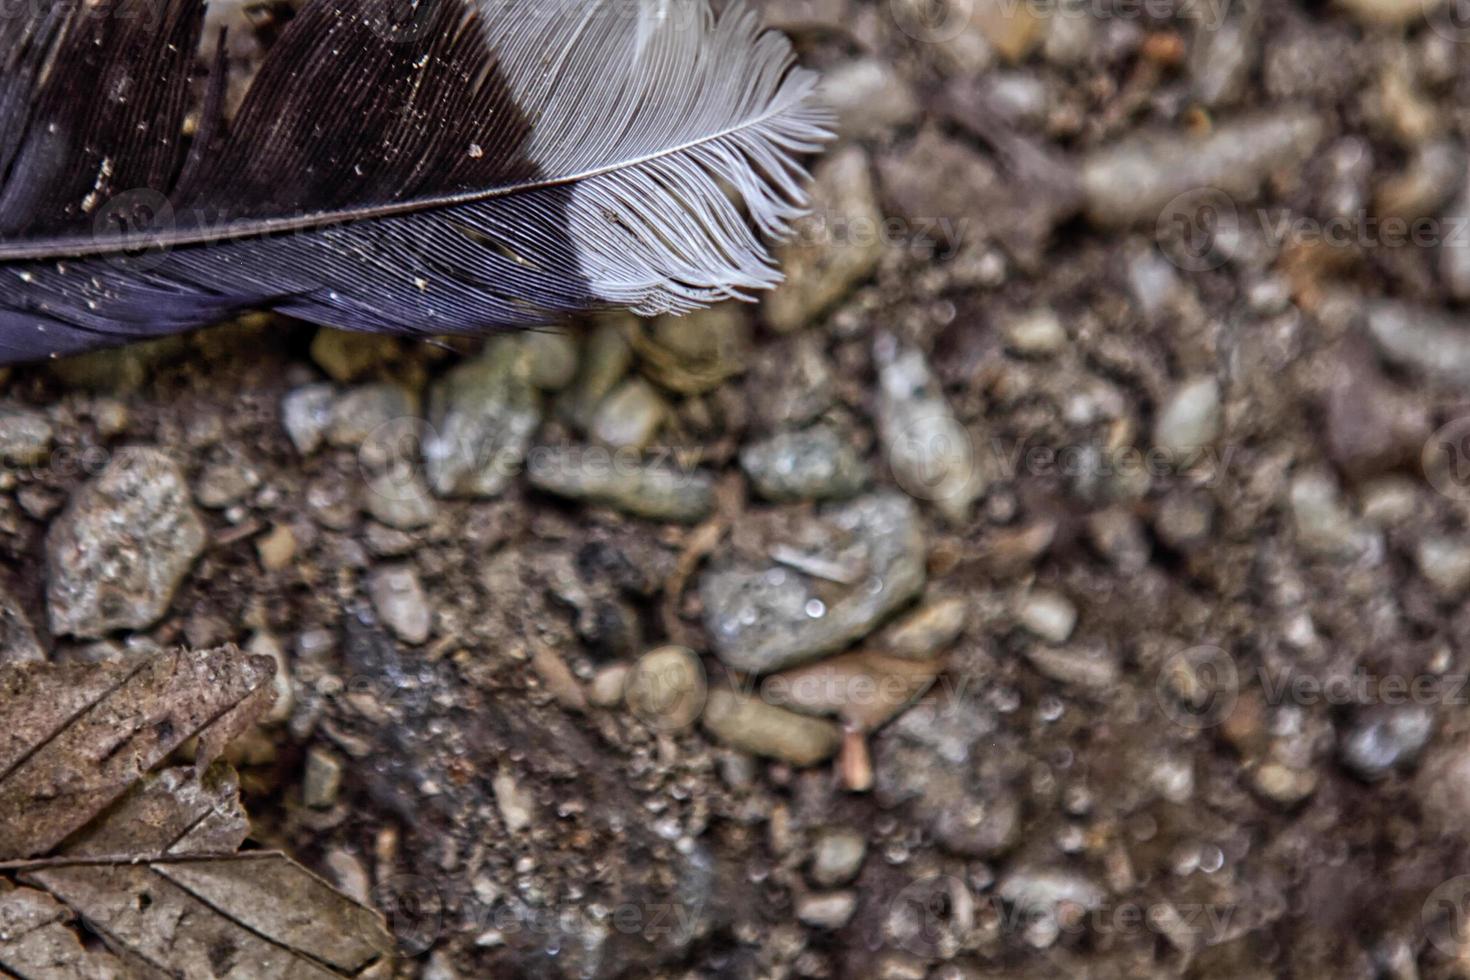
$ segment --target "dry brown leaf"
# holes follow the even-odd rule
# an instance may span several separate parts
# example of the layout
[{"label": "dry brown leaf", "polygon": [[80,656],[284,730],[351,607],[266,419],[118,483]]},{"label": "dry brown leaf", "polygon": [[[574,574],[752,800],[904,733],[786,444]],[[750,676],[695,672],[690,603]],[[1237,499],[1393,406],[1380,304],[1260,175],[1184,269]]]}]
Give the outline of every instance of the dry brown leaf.
[{"label": "dry brown leaf", "polygon": [[268,703],[274,660],[226,647],[209,651],[168,653],[134,665],[65,665],[34,664],[0,668],[0,858],[46,854],[87,823],[187,739],[200,733],[199,765],[206,766],[227,737],[243,729]]},{"label": "dry brown leaf", "polygon": [[44,892],[19,887],[7,892],[0,891],[0,975],[12,975],[37,980],[122,980],[142,976],[108,951],[83,948],[77,934],[66,924],[71,912]]}]

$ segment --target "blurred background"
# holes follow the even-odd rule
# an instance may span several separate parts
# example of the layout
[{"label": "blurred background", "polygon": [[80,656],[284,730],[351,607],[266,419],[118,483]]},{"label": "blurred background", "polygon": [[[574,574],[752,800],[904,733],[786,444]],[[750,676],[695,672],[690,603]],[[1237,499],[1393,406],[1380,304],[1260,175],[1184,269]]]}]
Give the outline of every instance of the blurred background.
[{"label": "blurred background", "polygon": [[[233,748],[259,844],[281,847],[390,917],[406,977],[996,978],[1001,977],[1424,978],[1470,976],[1470,674],[1470,311],[1470,197],[1466,151],[1470,13],[1458,0],[767,0],[758,6],[822,75],[839,138],[814,166],[813,213],[779,254],[789,281],[760,302],[650,322],[613,314],[530,335],[427,345],[253,317],[180,338],[0,373],[0,660],[100,660],[233,642],[277,658],[279,699],[269,719]],[[253,4],[221,12],[240,22],[230,53],[243,74],[290,10]]]}]

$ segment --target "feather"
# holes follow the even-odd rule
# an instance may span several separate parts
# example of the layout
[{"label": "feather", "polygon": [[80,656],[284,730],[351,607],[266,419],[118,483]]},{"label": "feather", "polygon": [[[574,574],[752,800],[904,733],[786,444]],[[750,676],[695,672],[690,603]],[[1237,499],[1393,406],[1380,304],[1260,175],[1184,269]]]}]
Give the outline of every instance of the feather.
[{"label": "feather", "polygon": [[[780,277],[760,236],[782,237],[805,203],[801,160],[828,139],[826,112],[812,105],[815,77],[794,66],[791,46],[738,1],[716,16],[704,0],[310,0],[271,46],[232,120],[222,119],[224,38],[202,38],[205,0],[32,0],[20,16],[0,20],[0,362],[52,356],[185,330],[249,309],[272,309],[311,321],[356,330],[434,335],[543,324],[586,308],[625,307],[645,315],[680,313],[773,286]],[[199,48],[217,48],[217,65],[208,79],[196,77]]]}]

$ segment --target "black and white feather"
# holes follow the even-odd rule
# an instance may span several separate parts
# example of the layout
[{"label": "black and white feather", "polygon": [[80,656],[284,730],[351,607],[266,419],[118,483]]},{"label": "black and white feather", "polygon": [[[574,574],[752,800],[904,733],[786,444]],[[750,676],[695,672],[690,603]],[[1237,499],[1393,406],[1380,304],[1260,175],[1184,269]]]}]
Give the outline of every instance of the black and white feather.
[{"label": "black and white feather", "polygon": [[779,277],[761,237],[781,237],[804,204],[802,157],[825,142],[826,115],[812,103],[815,77],[794,66],[791,46],[738,1],[717,16],[703,0],[310,0],[270,49],[233,119],[225,120],[222,70],[195,78],[205,14],[204,0],[32,0],[21,16],[0,20],[0,362],[38,358],[183,330],[259,307],[350,329],[433,335],[546,323],[575,310],[619,305],[644,314],[680,312],[773,286]]}]

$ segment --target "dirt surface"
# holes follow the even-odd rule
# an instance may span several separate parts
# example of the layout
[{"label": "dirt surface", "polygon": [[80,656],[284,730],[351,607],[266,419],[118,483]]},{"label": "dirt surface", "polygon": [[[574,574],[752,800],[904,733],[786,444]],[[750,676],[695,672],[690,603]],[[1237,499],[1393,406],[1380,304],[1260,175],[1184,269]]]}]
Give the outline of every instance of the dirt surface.
[{"label": "dirt surface", "polygon": [[1469,975],[1470,812],[1470,480],[1464,479],[1470,424],[1470,196],[1465,181],[1470,32],[1450,8],[1418,0],[1052,4],[1002,0],[769,0],[762,9],[827,77],[839,138],[817,169],[816,214],[782,256],[791,281],[762,304],[651,324],[613,315],[511,342],[422,344],[354,337],[260,316],[186,338],[8,372],[0,415],[0,634],[6,659],[89,660],[232,642],[279,659],[281,699],[268,722],[232,748],[258,844],[281,848],[389,915],[404,977],[1445,977]]}]

